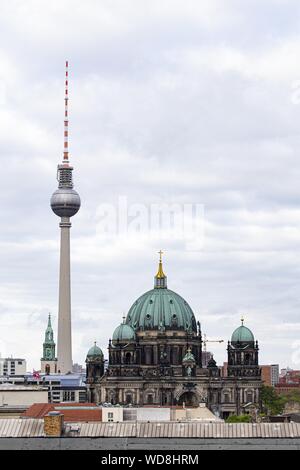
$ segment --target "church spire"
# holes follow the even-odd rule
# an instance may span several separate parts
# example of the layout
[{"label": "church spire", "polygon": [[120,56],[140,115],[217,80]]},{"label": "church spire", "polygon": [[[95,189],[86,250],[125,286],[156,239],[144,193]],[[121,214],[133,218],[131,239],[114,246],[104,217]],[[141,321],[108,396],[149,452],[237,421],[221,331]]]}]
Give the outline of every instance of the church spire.
[{"label": "church spire", "polygon": [[54,337],[51,321],[51,315],[49,312],[48,319],[48,324],[45,333],[45,343],[48,344],[54,344],[53,336]]},{"label": "church spire", "polygon": [[43,354],[42,361],[46,361],[47,362],[51,361],[55,361],[55,348],[54,335],[52,327],[51,319],[51,315],[49,312],[48,318],[48,322],[47,327],[45,331],[45,337],[43,345]]},{"label": "church spire", "polygon": [[163,251],[161,250],[157,253],[159,253],[159,262],[158,271],[154,279],[155,282],[154,287],[157,288],[167,288],[167,277],[164,272],[163,270],[162,261],[162,257]]}]

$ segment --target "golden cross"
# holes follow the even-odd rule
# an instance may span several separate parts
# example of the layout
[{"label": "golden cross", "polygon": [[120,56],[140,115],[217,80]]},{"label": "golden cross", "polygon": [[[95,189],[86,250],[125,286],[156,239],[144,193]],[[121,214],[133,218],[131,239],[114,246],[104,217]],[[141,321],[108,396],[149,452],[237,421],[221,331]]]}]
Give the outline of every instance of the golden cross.
[{"label": "golden cross", "polygon": [[161,250],[157,253],[161,256],[160,257],[159,261],[162,262],[162,257],[163,251]]}]

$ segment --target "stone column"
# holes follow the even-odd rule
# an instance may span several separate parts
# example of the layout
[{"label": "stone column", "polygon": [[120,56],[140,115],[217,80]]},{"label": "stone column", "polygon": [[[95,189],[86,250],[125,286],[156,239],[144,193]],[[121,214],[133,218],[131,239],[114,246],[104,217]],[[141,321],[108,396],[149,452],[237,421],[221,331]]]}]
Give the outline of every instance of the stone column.
[{"label": "stone column", "polygon": [[153,350],[153,362],[156,366],[158,363],[158,346],[156,345],[154,345]]}]

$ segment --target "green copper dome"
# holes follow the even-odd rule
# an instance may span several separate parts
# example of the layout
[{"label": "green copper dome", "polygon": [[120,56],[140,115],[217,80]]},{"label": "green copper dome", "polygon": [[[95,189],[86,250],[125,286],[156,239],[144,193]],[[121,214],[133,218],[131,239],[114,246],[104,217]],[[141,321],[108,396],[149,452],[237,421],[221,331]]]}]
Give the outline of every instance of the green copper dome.
[{"label": "green copper dome", "polygon": [[87,354],[88,359],[89,358],[93,357],[103,357],[103,353],[101,349],[96,345],[96,341],[94,344],[89,350]]},{"label": "green copper dome", "polygon": [[250,329],[245,326],[243,324],[237,328],[233,333],[231,338],[231,342],[254,342],[254,336]]},{"label": "green copper dome", "polygon": [[126,323],[136,330],[157,329],[161,330],[170,329],[182,329],[186,331],[197,331],[195,316],[191,308],[185,300],[181,296],[167,288],[157,288],[157,287],[141,295],[132,306],[127,314]]},{"label": "green copper dome", "polygon": [[112,340],[115,341],[123,342],[134,341],[135,339],[135,332],[133,328],[129,325],[125,323],[121,323],[115,330],[113,334]]}]

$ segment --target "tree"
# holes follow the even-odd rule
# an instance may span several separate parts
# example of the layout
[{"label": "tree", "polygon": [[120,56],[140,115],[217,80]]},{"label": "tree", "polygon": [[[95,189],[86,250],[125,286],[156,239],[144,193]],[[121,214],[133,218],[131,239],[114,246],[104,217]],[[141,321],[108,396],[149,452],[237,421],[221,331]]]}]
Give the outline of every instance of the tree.
[{"label": "tree", "polygon": [[287,393],[283,395],[287,403],[288,402],[294,402],[299,403],[300,401],[300,389],[291,389],[290,391],[286,392]]},{"label": "tree", "polygon": [[279,395],[273,387],[263,385],[261,389],[261,397],[263,409],[265,410],[268,415],[277,415],[282,413],[286,402],[286,398],[283,396]]},{"label": "tree", "polygon": [[245,415],[233,415],[229,416],[226,420],[226,423],[247,423],[251,422],[251,416],[247,414],[243,414]]}]

